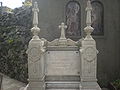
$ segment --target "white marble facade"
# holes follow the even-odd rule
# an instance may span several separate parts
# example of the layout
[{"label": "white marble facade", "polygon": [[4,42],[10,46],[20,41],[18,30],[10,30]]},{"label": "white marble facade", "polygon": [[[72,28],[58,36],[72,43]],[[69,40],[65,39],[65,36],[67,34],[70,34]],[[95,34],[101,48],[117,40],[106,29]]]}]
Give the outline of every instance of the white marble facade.
[{"label": "white marble facade", "polygon": [[30,90],[101,90],[101,89],[97,83],[97,77],[96,79],[97,72],[96,74],[97,66],[97,57],[98,51],[96,48],[96,43],[94,39],[92,38],[91,33],[92,33],[94,29],[91,26],[91,13],[92,9],[90,0],[88,0],[86,9],[87,15],[86,23],[87,25],[84,30],[86,34],[85,38],[81,39],[80,40],[76,42],[68,38],[68,40],[65,36],[65,30],[67,27],[63,22],[59,27],[61,30],[61,34],[60,38],[56,39],[51,42],[47,41],[47,40],[42,38],[41,40],[38,35],[38,34],[40,31],[41,30],[37,27],[38,23],[38,14],[39,10],[37,6],[37,2],[36,1],[33,10],[34,14],[33,23],[34,27],[31,30],[33,34],[33,37],[29,43],[28,50],[27,49],[28,59],[28,65],[29,79],[29,83],[25,89]]}]

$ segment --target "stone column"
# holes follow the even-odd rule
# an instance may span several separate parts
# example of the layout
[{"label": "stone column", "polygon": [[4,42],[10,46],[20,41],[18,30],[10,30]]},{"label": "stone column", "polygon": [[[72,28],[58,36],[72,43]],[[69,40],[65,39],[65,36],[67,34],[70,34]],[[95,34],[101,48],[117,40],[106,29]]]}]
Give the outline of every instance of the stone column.
[{"label": "stone column", "polygon": [[80,55],[81,53],[81,66],[80,70],[81,68],[80,75],[81,81],[80,86],[80,90],[101,90],[101,89],[98,84],[97,81],[96,75],[97,73],[96,74],[97,66],[97,56],[98,52],[96,48],[96,43],[94,39],[92,38],[91,34],[94,29],[91,26],[91,14],[92,8],[90,0],[88,0],[87,5],[86,12],[87,10],[87,17],[86,21],[87,27],[84,29],[86,33],[86,36],[81,42]]},{"label": "stone column", "polygon": [[28,59],[28,69],[29,81],[29,85],[27,86],[27,90],[45,90],[45,83],[44,78],[45,80],[44,65],[44,51],[45,53],[44,41],[42,40],[38,37],[38,32],[39,34],[40,30],[37,26],[38,24],[38,11],[39,11],[37,6],[37,2],[35,2],[33,10],[34,14],[33,20],[33,24],[34,26],[31,30],[33,34],[33,36],[29,43],[28,50],[27,49]]}]

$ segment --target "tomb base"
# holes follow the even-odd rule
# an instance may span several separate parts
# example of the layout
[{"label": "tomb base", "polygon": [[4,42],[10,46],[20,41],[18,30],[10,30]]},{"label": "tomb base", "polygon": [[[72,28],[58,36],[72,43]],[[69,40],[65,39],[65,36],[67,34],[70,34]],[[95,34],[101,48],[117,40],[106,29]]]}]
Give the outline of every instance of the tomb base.
[{"label": "tomb base", "polygon": [[26,90],[45,90],[45,84],[42,82],[33,82],[29,83],[29,84]]},{"label": "tomb base", "polygon": [[101,89],[97,82],[80,82],[80,90],[101,90]]}]

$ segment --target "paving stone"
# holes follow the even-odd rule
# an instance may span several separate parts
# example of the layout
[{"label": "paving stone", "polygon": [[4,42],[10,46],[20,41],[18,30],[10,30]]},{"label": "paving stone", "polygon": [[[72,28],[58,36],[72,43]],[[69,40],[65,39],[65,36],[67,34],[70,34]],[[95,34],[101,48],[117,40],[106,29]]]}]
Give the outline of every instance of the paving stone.
[{"label": "paving stone", "polygon": [[3,77],[3,81],[2,86],[3,84],[3,90],[18,90],[22,87],[27,86],[25,84],[21,82],[10,78],[4,75]]}]

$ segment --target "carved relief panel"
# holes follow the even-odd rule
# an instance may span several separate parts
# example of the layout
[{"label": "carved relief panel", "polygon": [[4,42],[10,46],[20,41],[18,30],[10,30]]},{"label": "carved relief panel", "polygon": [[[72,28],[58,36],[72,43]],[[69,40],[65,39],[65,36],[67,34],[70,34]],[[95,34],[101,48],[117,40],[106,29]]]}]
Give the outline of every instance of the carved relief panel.
[{"label": "carved relief panel", "polygon": [[96,67],[97,53],[98,53],[95,47],[88,47],[84,48],[81,52],[82,54],[82,60],[81,58],[82,62],[82,76],[87,77],[96,77]]},{"label": "carved relief panel", "polygon": [[43,64],[44,64],[43,58],[43,54],[41,50],[41,46],[38,44],[42,44],[39,42],[36,44],[33,40],[29,46],[29,49],[27,50],[28,56],[28,65],[29,69],[28,67],[29,77],[31,79],[39,79],[37,78],[41,79],[43,76],[44,70],[43,72],[44,68]]}]

